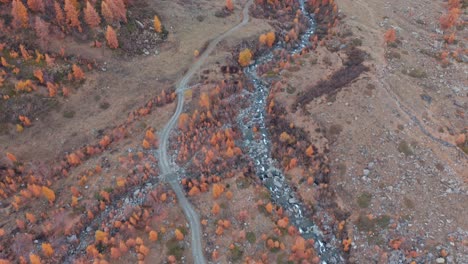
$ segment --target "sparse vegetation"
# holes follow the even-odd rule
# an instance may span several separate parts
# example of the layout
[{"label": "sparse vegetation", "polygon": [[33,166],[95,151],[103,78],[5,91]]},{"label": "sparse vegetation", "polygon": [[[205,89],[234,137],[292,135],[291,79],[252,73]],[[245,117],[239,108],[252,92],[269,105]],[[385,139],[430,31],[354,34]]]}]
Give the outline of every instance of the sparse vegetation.
[{"label": "sparse vegetation", "polygon": [[372,196],[371,194],[367,192],[364,192],[360,194],[357,199],[357,202],[360,208],[368,208],[370,206],[371,202]]}]

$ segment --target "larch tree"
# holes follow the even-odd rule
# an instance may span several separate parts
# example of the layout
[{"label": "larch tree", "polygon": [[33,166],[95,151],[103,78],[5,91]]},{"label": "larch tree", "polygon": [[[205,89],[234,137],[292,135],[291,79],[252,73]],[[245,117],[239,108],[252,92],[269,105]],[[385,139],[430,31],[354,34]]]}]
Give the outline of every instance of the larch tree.
[{"label": "larch tree", "polygon": [[42,42],[46,41],[49,33],[49,24],[41,19],[38,15],[36,18],[35,16],[35,22],[34,27],[36,35]]},{"label": "larch tree", "polygon": [[65,16],[64,18],[63,10],[59,3],[58,2],[54,2],[55,18],[56,22],[60,25],[62,25],[64,22]]},{"label": "larch tree", "polygon": [[252,58],[252,51],[251,53],[250,49],[247,48],[240,52],[239,56],[238,61],[241,66],[245,67],[249,65]]},{"label": "larch tree", "polygon": [[391,28],[392,29],[387,30],[385,34],[384,33],[384,37],[385,43],[392,43],[396,41],[396,33],[395,29]]},{"label": "larch tree", "polygon": [[65,0],[65,4],[64,9],[66,13],[66,17],[67,23],[70,27],[75,28],[77,28],[79,32],[82,32],[81,24],[79,20],[79,11],[74,5],[72,0]]},{"label": "larch tree", "polygon": [[73,64],[72,67],[72,71],[73,77],[77,80],[83,80],[85,77],[84,73],[80,67],[75,64]]},{"label": "larch tree", "polygon": [[126,13],[126,9],[125,5],[122,0],[105,0],[106,3],[113,15],[113,19],[115,20],[122,21],[126,23],[127,22]]},{"label": "larch tree", "polygon": [[111,26],[107,26],[106,34],[106,38],[108,46],[112,49],[115,49],[119,47],[117,36],[115,31],[114,30]]},{"label": "larch tree", "polygon": [[114,21],[114,15],[109,6],[106,2],[107,1],[102,1],[101,6],[101,13],[108,24],[112,24]]},{"label": "larch tree", "polygon": [[162,33],[162,25],[160,20],[158,16],[155,15],[154,18],[154,28],[157,33]]},{"label": "larch tree", "polygon": [[267,47],[272,47],[275,41],[275,32],[272,31],[266,34],[266,44],[269,46]]},{"label": "larch tree", "polygon": [[28,0],[27,3],[29,9],[35,12],[44,12],[45,8],[43,0]]},{"label": "larch tree", "polygon": [[101,19],[99,15],[96,11],[94,7],[87,1],[86,3],[86,7],[84,11],[84,15],[85,21],[90,28],[94,28],[98,27],[101,22]]},{"label": "larch tree", "polygon": [[226,0],[226,7],[229,11],[233,11],[234,10],[234,6],[232,0]]},{"label": "larch tree", "polygon": [[259,38],[259,40],[260,44],[265,45],[266,45],[267,35],[265,34],[261,34]]},{"label": "larch tree", "polygon": [[127,18],[126,16],[127,10],[125,6],[125,4],[123,0],[114,0],[114,3],[117,9],[118,14],[122,22],[127,23]]},{"label": "larch tree", "polygon": [[11,12],[13,17],[13,26],[17,28],[21,27],[26,28],[28,27],[28,23],[29,19],[27,8],[24,5],[20,0],[13,0],[12,4],[12,8]]}]

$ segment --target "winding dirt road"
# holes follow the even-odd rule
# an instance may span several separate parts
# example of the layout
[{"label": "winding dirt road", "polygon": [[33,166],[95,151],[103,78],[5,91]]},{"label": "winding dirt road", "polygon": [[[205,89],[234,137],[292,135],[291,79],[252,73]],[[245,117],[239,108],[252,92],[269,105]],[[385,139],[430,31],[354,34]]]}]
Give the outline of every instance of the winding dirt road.
[{"label": "winding dirt road", "polygon": [[208,46],[201,56],[197,60],[189,69],[176,86],[177,102],[177,106],[173,115],[163,129],[160,135],[159,166],[162,175],[166,175],[167,180],[174,191],[188,221],[191,229],[191,244],[194,263],[207,263],[203,254],[201,228],[199,216],[186,197],[179,183],[177,171],[177,165],[171,162],[167,152],[170,133],[176,124],[183,109],[184,101],[184,91],[189,89],[188,84],[190,80],[197,71],[216,47],[219,42],[245,25],[249,22],[249,7],[253,4],[253,0],[249,0],[245,5],[242,12],[242,21],[234,27],[227,31],[210,42]]}]

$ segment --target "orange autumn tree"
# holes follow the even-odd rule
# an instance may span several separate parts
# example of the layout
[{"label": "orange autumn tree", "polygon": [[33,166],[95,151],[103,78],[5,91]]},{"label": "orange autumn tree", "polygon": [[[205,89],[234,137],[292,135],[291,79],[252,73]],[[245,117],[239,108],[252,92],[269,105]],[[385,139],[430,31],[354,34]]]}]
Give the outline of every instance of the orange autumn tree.
[{"label": "orange autumn tree", "polygon": [[390,43],[394,43],[396,40],[396,33],[395,29],[391,28],[392,29],[387,30],[385,34],[384,33],[384,37],[385,43],[389,44]]},{"label": "orange autumn tree", "polygon": [[239,56],[238,61],[241,66],[245,67],[249,65],[252,58],[252,51],[251,53],[250,49],[247,48],[240,52]]},{"label": "orange autumn tree", "polygon": [[73,0],[65,0],[65,4],[64,8],[66,15],[66,21],[69,26],[73,28],[77,28],[79,32],[82,32],[81,24],[79,20],[79,10],[75,7],[74,2]]},{"label": "orange autumn tree", "polygon": [[226,8],[230,11],[233,11],[234,10],[234,6],[232,0],[226,0],[226,6],[225,4]]},{"label": "orange autumn tree", "polygon": [[267,37],[266,34],[262,34],[261,36],[260,34],[259,41],[262,45],[266,45],[266,41]]},{"label": "orange autumn tree", "polygon": [[26,8],[23,3],[19,0],[13,0],[12,5],[11,14],[13,17],[13,26],[17,28],[21,27],[26,28],[28,27],[28,23],[29,19],[28,12]]},{"label": "orange autumn tree", "polygon": [[224,187],[220,184],[213,184],[212,194],[214,199],[217,199],[224,191]]},{"label": "orange autumn tree", "polygon": [[72,67],[72,72],[73,76],[75,79],[76,80],[83,80],[85,77],[84,73],[80,67],[75,64],[73,64]]},{"label": "orange autumn tree", "polygon": [[112,24],[114,20],[114,15],[109,6],[105,1],[102,1],[101,6],[101,13],[108,24]]},{"label": "orange autumn tree", "polygon": [[65,17],[64,18],[63,10],[59,3],[58,2],[54,2],[55,18],[56,22],[60,25],[62,25],[64,21]]},{"label": "orange autumn tree", "polygon": [[27,2],[28,8],[35,12],[44,12],[44,4],[43,0],[28,0]]},{"label": "orange autumn tree", "polygon": [[184,235],[183,234],[179,229],[175,229],[175,238],[179,241],[183,240],[184,239]]},{"label": "orange autumn tree", "polygon": [[157,33],[162,33],[162,25],[160,20],[158,16],[156,14],[154,17],[153,25],[154,23],[154,28]]},{"label": "orange autumn tree", "polygon": [[50,203],[52,204],[55,200],[55,195],[54,191],[49,188],[45,186],[42,186],[42,192],[44,196],[49,202]]},{"label": "orange autumn tree", "polygon": [[119,44],[118,43],[116,32],[114,30],[111,26],[107,26],[106,34],[106,38],[108,46],[112,49],[114,49],[118,48]]},{"label": "orange autumn tree", "polygon": [[100,25],[101,19],[99,15],[96,11],[94,7],[87,1],[86,3],[86,7],[84,11],[84,15],[85,21],[88,25],[91,28],[95,28]]},{"label": "orange autumn tree", "polygon": [[51,245],[50,243],[42,243],[42,250],[45,256],[49,257],[53,256],[54,252],[54,250]]},{"label": "orange autumn tree", "polygon": [[272,47],[274,43],[276,38],[275,36],[275,32],[272,31],[266,34],[266,43],[268,47]]}]

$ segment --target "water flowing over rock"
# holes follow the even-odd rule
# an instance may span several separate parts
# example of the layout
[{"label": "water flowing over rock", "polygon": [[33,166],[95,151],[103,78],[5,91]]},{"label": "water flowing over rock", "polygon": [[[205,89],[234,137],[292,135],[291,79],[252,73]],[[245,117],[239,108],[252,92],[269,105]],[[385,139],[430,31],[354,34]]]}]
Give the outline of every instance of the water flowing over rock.
[{"label": "water flowing over rock", "polygon": [[[280,41],[271,51],[256,59],[255,63],[244,69],[244,73],[249,80],[253,83],[254,91],[245,95],[251,102],[248,108],[242,110],[238,117],[238,123],[242,131],[244,140],[243,147],[254,162],[256,173],[263,183],[269,190],[271,195],[271,199],[278,205],[282,206],[288,213],[291,223],[296,226],[302,236],[307,239],[314,239],[317,252],[321,259],[321,263],[344,263],[344,259],[341,257],[338,249],[330,243],[324,243],[323,235],[317,225],[312,221],[311,216],[306,210],[306,206],[298,199],[296,194],[290,186],[281,170],[276,167],[277,165],[271,155],[271,143],[266,125],[266,106],[270,88],[270,83],[257,75],[257,68],[261,65],[273,60],[273,50],[284,48],[285,44]],[[302,13],[308,18],[309,25],[307,31],[303,33],[298,44],[289,52],[293,54],[299,53],[305,48],[309,46],[309,39],[314,34],[315,28],[315,22],[312,15],[306,11],[304,1],[299,1]],[[257,126],[260,137],[255,137],[251,129]]]}]

